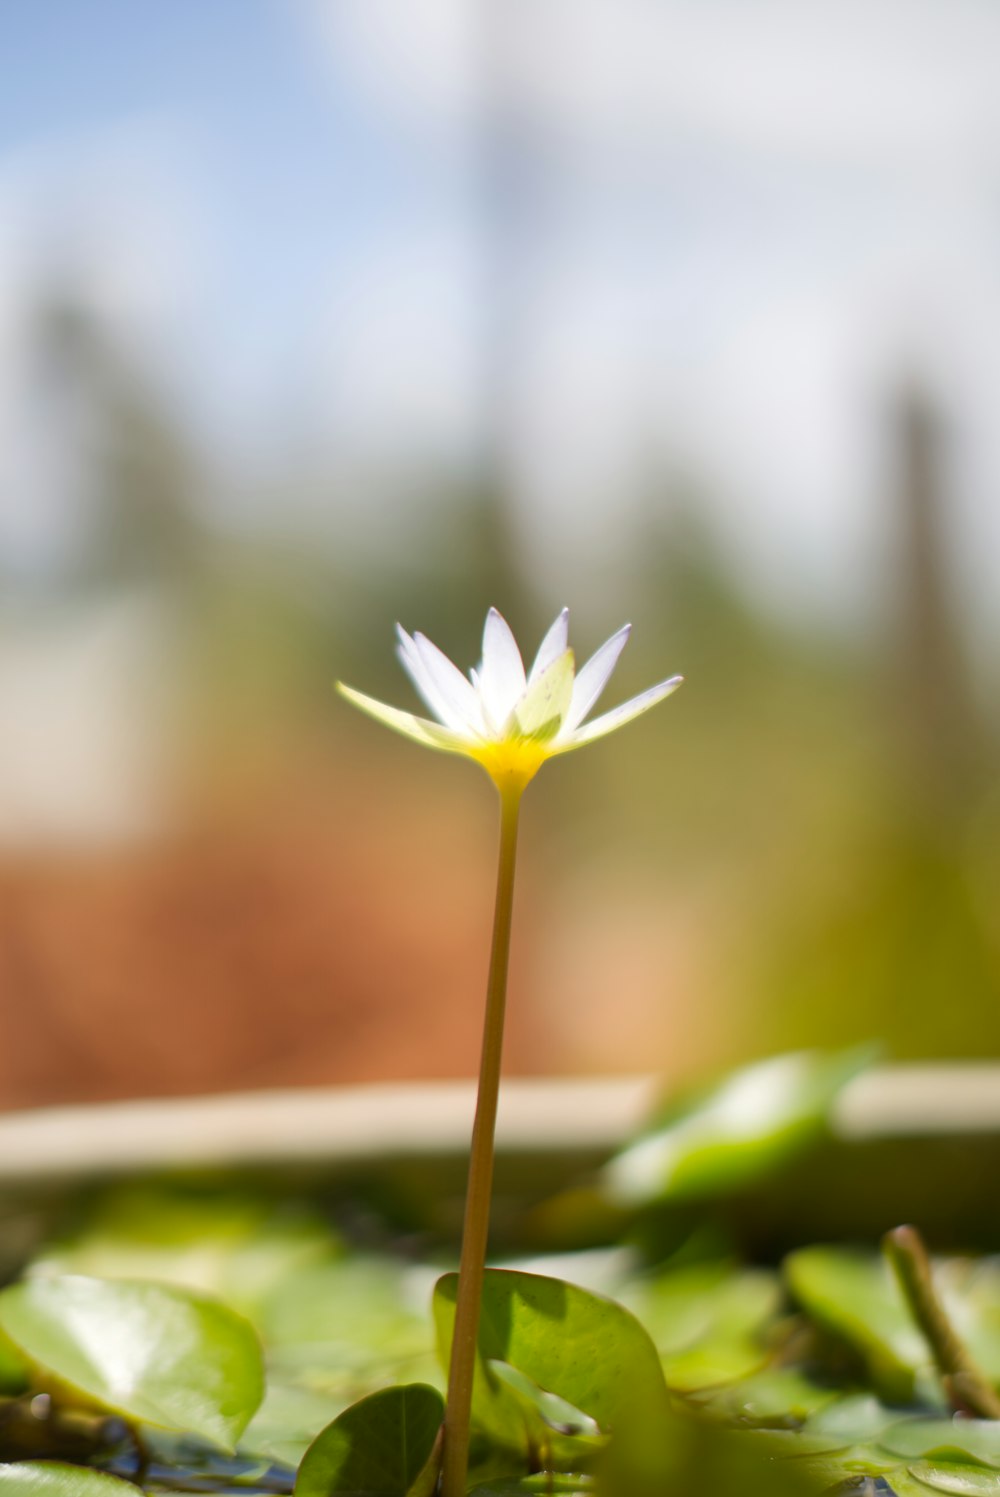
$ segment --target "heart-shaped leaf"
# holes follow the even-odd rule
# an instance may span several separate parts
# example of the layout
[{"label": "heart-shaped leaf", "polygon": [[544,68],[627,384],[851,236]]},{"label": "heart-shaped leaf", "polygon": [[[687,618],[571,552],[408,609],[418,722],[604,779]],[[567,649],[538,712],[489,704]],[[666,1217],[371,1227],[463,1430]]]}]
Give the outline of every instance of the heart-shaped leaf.
[{"label": "heart-shaped leaf", "polygon": [[34,1461],[5,1464],[0,1464],[0,1491],[7,1497],[136,1497],[136,1489],[131,1483],[94,1470],[58,1462]]},{"label": "heart-shaped leaf", "polygon": [[30,1362],[94,1404],[136,1421],[193,1434],[230,1452],[262,1399],[264,1383],[260,1346],[251,1324],[216,1300],[175,1287],[131,1281],[113,1281],[77,1276],[29,1278],[0,1292],[0,1326]]},{"label": "heart-shaped leaf", "polygon": [[444,1402],[438,1391],[422,1383],[380,1390],[348,1408],[314,1440],[301,1462],[295,1487],[295,1497],[430,1497],[436,1486],[439,1462],[437,1441],[444,1417]]},{"label": "heart-shaped leaf", "polygon": [[[564,1281],[531,1273],[503,1270],[486,1270],[477,1346],[478,1357],[473,1399],[473,1420],[507,1444],[522,1438],[523,1418],[511,1412],[510,1393],[488,1368],[491,1362],[505,1363],[523,1373],[541,1390],[556,1395],[594,1420],[604,1433],[644,1415],[654,1420],[669,1414],[669,1398],[655,1345],[635,1317],[620,1304]],[[448,1361],[454,1324],[457,1275],[451,1274],[440,1279],[435,1290],[435,1317],[442,1360]]]}]

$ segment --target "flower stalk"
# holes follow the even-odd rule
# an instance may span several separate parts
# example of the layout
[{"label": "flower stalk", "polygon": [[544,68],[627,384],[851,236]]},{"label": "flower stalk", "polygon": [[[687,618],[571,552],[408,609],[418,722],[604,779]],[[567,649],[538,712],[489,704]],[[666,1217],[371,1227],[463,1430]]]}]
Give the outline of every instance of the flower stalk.
[{"label": "flower stalk", "polygon": [[516,784],[500,788],[500,838],[495,910],[476,1110],[472,1137],[456,1307],[445,1415],[441,1497],[465,1497],[476,1350],[488,1235],[494,1159],[494,1140],[500,1080],[519,816],[522,787]]},{"label": "flower stalk", "polygon": [[488,610],[480,665],[466,676],[424,635],[397,628],[399,659],[433,717],[428,718],[382,703],[338,681],[339,692],[363,712],[424,746],[473,759],[487,772],[499,792],[501,813],[497,890],[476,1116],[474,1123],[445,1418],[440,1497],[465,1497],[469,1451],[472,1397],[488,1234],[520,804],[525,787],[548,759],[591,743],[647,712],[676,689],[682,677],[672,676],[593,720],[588,717],[611,675],[630,634],[628,624],[611,636],[579,670],[568,642],[568,610],[562,610],[548,630],[528,672],[510,628],[495,609]]}]

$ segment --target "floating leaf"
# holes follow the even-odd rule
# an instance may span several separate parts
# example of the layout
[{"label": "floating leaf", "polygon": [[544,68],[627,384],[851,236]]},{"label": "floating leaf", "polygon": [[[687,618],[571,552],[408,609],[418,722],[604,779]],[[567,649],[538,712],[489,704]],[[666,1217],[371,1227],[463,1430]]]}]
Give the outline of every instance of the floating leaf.
[{"label": "floating leaf", "polygon": [[951,1419],[913,1419],[896,1421],[879,1435],[880,1446],[896,1455],[911,1458],[936,1456],[949,1462],[965,1458],[1000,1470],[1000,1421],[965,1418]]},{"label": "floating leaf", "polygon": [[516,1480],[500,1480],[478,1485],[470,1491],[469,1497],[593,1497],[594,1487],[591,1479],[583,1475],[546,1472]]},{"label": "floating leaf", "polygon": [[444,1415],[444,1404],[439,1391],[421,1383],[377,1391],[347,1409],[315,1439],[302,1460],[295,1487],[295,1497],[430,1497],[436,1485],[438,1468],[437,1443]]},{"label": "floating leaf", "polygon": [[190,1433],[231,1451],[263,1397],[263,1369],[259,1344],[250,1323],[217,1301],[175,1287],[126,1281],[116,1282],[78,1276],[52,1277],[39,1275],[0,1291],[0,1325],[30,1362],[98,1406],[154,1426]]},{"label": "floating leaf", "polygon": [[780,1303],[781,1287],[775,1275],[762,1271],[735,1272],[723,1263],[693,1265],[667,1272],[636,1287],[624,1297],[651,1336],[661,1356],[668,1385],[676,1390],[691,1391],[744,1377],[761,1367],[767,1356],[760,1332]]},{"label": "floating leaf", "polygon": [[812,1247],[791,1254],[784,1262],[785,1278],[795,1299],[820,1327],[851,1347],[863,1360],[875,1388],[888,1402],[905,1403],[913,1398],[917,1373],[930,1362],[925,1340],[913,1322],[894,1276],[883,1258],[836,1248]]},{"label": "floating leaf", "polygon": [[919,1489],[925,1497],[927,1488],[940,1492],[955,1494],[959,1497],[997,1497],[1000,1492],[1000,1472],[964,1465],[920,1462],[910,1468],[908,1474],[914,1479],[914,1487],[907,1491],[899,1482],[895,1473],[891,1477],[892,1486],[898,1497],[910,1497],[910,1491],[917,1491],[917,1483],[921,1484]]},{"label": "floating leaf", "polygon": [[136,1489],[131,1483],[90,1469],[57,1462],[33,1461],[0,1465],[0,1489],[6,1497],[136,1497]]},{"label": "floating leaf", "polygon": [[[525,1374],[538,1388],[554,1394],[591,1417],[604,1432],[644,1416],[654,1419],[669,1414],[669,1399],[656,1349],[638,1320],[620,1304],[561,1280],[530,1273],[501,1270],[486,1270],[477,1346],[478,1358],[473,1400],[473,1420],[506,1445],[523,1440],[523,1420],[516,1410],[512,1414],[510,1393],[489,1370],[490,1361],[505,1363]],[[442,1358],[447,1363],[453,1330],[457,1275],[442,1277],[435,1290],[435,1315]]]},{"label": "floating leaf", "polygon": [[798,1423],[836,1400],[836,1393],[828,1387],[820,1387],[795,1367],[773,1367],[706,1392],[698,1403],[714,1414],[744,1423],[765,1425],[772,1427],[782,1422]]},{"label": "floating leaf", "polygon": [[831,1442],[831,1449],[873,1440],[892,1425],[899,1422],[899,1411],[887,1408],[871,1395],[854,1395],[831,1401],[810,1417],[805,1426],[805,1433],[813,1437],[828,1438]]},{"label": "floating leaf", "polygon": [[100,1193],[81,1226],[49,1247],[34,1265],[34,1271],[169,1283],[218,1296],[256,1322],[261,1302],[282,1282],[290,1279],[321,1258],[329,1258],[333,1245],[328,1227],[316,1217],[300,1210],[278,1211],[267,1197],[177,1185],[128,1185]]},{"label": "floating leaf", "polygon": [[606,1193],[614,1204],[635,1207],[655,1201],[703,1197],[742,1187],[762,1176],[804,1148],[824,1131],[830,1109],[839,1091],[871,1061],[874,1052],[866,1047],[832,1055],[812,1051],[781,1055],[740,1070],[683,1107],[674,1108],[607,1164],[601,1178]]},{"label": "floating leaf", "polygon": [[240,1442],[240,1449],[294,1468],[298,1466],[306,1450],[317,1436],[353,1399],[342,1400],[269,1376],[264,1400],[244,1432]]}]

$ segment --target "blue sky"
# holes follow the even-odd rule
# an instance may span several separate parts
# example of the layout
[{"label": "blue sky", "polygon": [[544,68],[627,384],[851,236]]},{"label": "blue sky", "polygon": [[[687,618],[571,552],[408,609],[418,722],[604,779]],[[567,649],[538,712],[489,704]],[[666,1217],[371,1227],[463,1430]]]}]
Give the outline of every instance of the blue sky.
[{"label": "blue sky", "polygon": [[[541,557],[571,534],[585,556],[642,496],[644,463],[700,472],[719,526],[766,588],[781,574],[812,603],[818,582],[846,599],[871,544],[872,496],[881,480],[878,412],[899,372],[913,366],[936,383],[960,439],[959,471],[973,566],[991,521],[1000,457],[991,393],[1000,378],[1000,108],[995,78],[1000,12],[980,0],[791,0],[508,0],[504,87],[533,183],[513,242],[515,462],[523,520]],[[482,123],[483,79],[500,68],[471,27],[483,0],[31,0],[0,8],[0,446],[17,452],[0,461],[0,511],[31,467],[18,317],[50,264],[78,264],[96,303],[129,334],[220,455],[250,473],[301,439],[354,471],[384,468],[415,454],[447,461],[467,456],[481,409],[481,332],[488,316],[474,170]]]}]

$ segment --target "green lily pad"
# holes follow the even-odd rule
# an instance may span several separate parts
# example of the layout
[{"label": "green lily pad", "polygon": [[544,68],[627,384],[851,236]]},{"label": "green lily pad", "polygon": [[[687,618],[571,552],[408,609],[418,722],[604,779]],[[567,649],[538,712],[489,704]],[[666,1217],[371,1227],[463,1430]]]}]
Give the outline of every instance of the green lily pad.
[{"label": "green lily pad", "polygon": [[219,1302],[175,1287],[127,1281],[117,1282],[77,1276],[37,1276],[0,1291],[0,1326],[32,1364],[93,1404],[136,1421],[193,1434],[230,1452],[262,1399],[264,1383],[261,1350],[251,1324]]},{"label": "green lily pad", "polygon": [[775,1056],[739,1071],[685,1105],[670,1109],[658,1122],[611,1160],[600,1176],[604,1192],[615,1205],[634,1207],[657,1201],[689,1199],[710,1196],[748,1185],[803,1149],[824,1132],[831,1106],[841,1088],[871,1062],[873,1051],[866,1046],[831,1056],[816,1051]]},{"label": "green lily pad", "polygon": [[135,1497],[136,1488],[130,1483],[100,1472],[64,1463],[43,1461],[0,1464],[0,1489],[6,1497]]},{"label": "green lily pad", "polygon": [[444,1415],[444,1404],[439,1391],[421,1383],[377,1391],[347,1409],[315,1439],[301,1462],[295,1487],[295,1497],[431,1497],[438,1477],[438,1438]]},{"label": "green lily pad", "polygon": [[809,1418],[803,1431],[810,1436],[830,1439],[832,1448],[865,1442],[878,1438],[889,1426],[899,1423],[899,1412],[886,1407],[871,1395],[858,1394],[836,1399],[828,1403]]},{"label": "green lily pad", "polygon": [[261,1302],[283,1282],[293,1279],[316,1261],[329,1258],[333,1245],[328,1227],[316,1217],[300,1210],[278,1211],[268,1199],[234,1191],[220,1192],[178,1185],[122,1185],[99,1195],[80,1226],[48,1247],[33,1267],[42,1272],[168,1283],[217,1296],[256,1322]]},{"label": "green lily pad", "polygon": [[[669,1417],[669,1398],[655,1347],[639,1321],[620,1304],[558,1279],[509,1270],[486,1270],[477,1348],[478,1360],[473,1399],[473,1420],[507,1446],[524,1442],[524,1422],[508,1388],[489,1371],[489,1363],[497,1360],[519,1370],[541,1390],[554,1394],[591,1418],[605,1432],[643,1416],[653,1419]],[[434,1303],[440,1353],[445,1364],[449,1357],[454,1321],[457,1275],[449,1274],[437,1282]]]},{"label": "green lily pad", "polygon": [[516,1480],[500,1480],[478,1485],[470,1491],[469,1497],[593,1497],[594,1487],[592,1479],[581,1475],[544,1472],[536,1475]]},{"label": "green lily pad", "polygon": [[705,1392],[699,1399],[699,1406],[716,1415],[749,1424],[773,1425],[777,1420],[801,1421],[837,1400],[837,1393],[828,1387],[820,1387],[795,1367],[773,1367]]},{"label": "green lily pad", "polygon": [[737,1272],[724,1263],[694,1265],[667,1272],[634,1287],[624,1296],[659,1349],[668,1386],[679,1391],[693,1391],[744,1377],[760,1368],[767,1358],[760,1332],[780,1303],[781,1289],[776,1275],[763,1271]]},{"label": "green lily pad", "polygon": [[895,1473],[891,1477],[892,1486],[898,1497],[911,1497],[911,1492],[920,1491],[923,1497],[927,1497],[927,1490],[955,1494],[959,1497],[997,1497],[1000,1492],[1000,1472],[967,1465],[921,1462],[908,1469],[908,1475],[914,1480],[914,1486],[908,1490],[901,1485]]},{"label": "green lily pad", "polygon": [[321,1431],[334,1420],[353,1399],[339,1399],[269,1376],[263,1401],[244,1432],[240,1441],[241,1451],[264,1457],[293,1468],[297,1467],[309,1446]]},{"label": "green lily pad", "polygon": [[895,1422],[879,1435],[879,1445],[897,1456],[911,1458],[935,1456],[947,1462],[969,1460],[1000,1470],[1000,1421],[965,1418],[948,1419],[912,1419]]},{"label": "green lily pad", "polygon": [[784,1272],[791,1294],[819,1327],[851,1347],[863,1361],[876,1391],[888,1402],[905,1404],[913,1399],[918,1373],[930,1363],[925,1341],[912,1320],[894,1275],[882,1258],[838,1248],[812,1247],[793,1253],[784,1262]]}]

